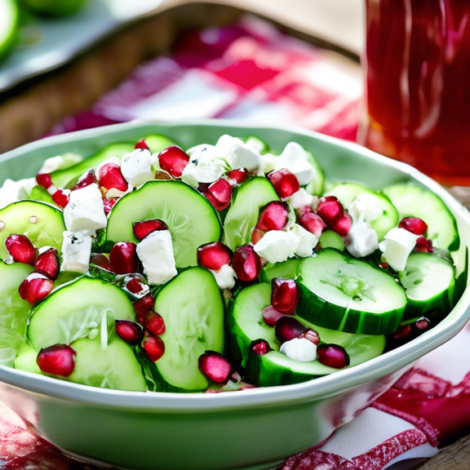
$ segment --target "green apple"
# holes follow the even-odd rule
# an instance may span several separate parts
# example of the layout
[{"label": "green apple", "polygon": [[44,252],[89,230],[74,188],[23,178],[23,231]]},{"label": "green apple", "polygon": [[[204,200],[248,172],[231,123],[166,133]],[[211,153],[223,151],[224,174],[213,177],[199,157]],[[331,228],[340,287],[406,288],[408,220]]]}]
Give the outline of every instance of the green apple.
[{"label": "green apple", "polygon": [[15,0],[0,0],[0,59],[4,57],[11,49],[15,42],[18,30],[19,13],[16,2]]},{"label": "green apple", "polygon": [[73,15],[77,12],[86,4],[88,0],[20,0],[21,5],[28,9],[30,11],[36,14],[45,16],[54,17]]}]

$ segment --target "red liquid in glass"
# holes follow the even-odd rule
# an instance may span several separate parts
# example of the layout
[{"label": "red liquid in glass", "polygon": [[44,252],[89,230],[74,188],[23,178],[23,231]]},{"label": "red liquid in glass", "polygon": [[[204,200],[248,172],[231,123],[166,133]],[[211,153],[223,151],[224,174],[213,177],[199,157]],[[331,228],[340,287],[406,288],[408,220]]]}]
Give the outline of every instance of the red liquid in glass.
[{"label": "red liquid in glass", "polygon": [[366,85],[365,110],[359,134],[360,142],[374,150],[410,164],[445,184],[470,185],[470,0],[367,0]]}]

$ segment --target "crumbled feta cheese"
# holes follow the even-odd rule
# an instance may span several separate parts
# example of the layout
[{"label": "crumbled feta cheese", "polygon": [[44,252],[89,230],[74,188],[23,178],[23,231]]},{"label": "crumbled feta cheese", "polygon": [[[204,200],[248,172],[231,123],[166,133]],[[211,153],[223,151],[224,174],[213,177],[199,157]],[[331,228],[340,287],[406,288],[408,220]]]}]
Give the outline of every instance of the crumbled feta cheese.
[{"label": "crumbled feta cheese", "polygon": [[287,356],[290,359],[301,362],[310,362],[315,360],[317,356],[317,347],[310,341],[305,338],[295,338],[291,340],[283,343],[280,348],[280,352]]},{"label": "crumbled feta cheese", "polygon": [[211,270],[220,289],[222,290],[226,289],[230,289],[234,288],[236,276],[235,272],[232,267],[227,264],[223,266],[218,270]]},{"label": "crumbled feta cheese", "polygon": [[215,149],[219,157],[227,161],[231,168],[246,168],[250,171],[257,169],[260,166],[261,158],[260,154],[251,148],[241,140],[228,135],[224,135],[218,139]]},{"label": "crumbled feta cheese", "polygon": [[144,271],[148,279],[149,284],[158,285],[165,283],[177,275],[171,235],[167,229],[162,231],[156,231],[151,233],[140,242],[137,246],[137,254],[143,265]]},{"label": "crumbled feta cheese", "polygon": [[303,258],[312,256],[313,250],[318,243],[318,238],[312,233],[308,231],[301,226],[296,224],[292,227],[292,231],[299,238],[299,242],[297,247],[295,251],[295,255]]},{"label": "crumbled feta cheese", "polygon": [[92,239],[90,235],[84,232],[73,233],[66,230],[63,234],[63,240],[62,251],[63,261],[61,265],[61,271],[88,273],[89,265],[92,247]]},{"label": "crumbled feta cheese", "polygon": [[182,180],[187,183],[197,188],[200,183],[211,183],[217,181],[225,172],[225,168],[221,165],[215,162],[197,162],[189,162],[184,169],[182,175]]},{"label": "crumbled feta cheese", "polygon": [[269,262],[272,264],[285,261],[289,258],[293,257],[300,241],[299,237],[291,231],[287,232],[274,230],[266,233],[254,247],[255,251]]},{"label": "crumbled feta cheese", "polygon": [[121,166],[121,162],[118,158],[114,156],[115,157],[110,157],[110,158],[104,161],[97,166],[95,173],[98,179],[100,178],[100,173],[102,168],[107,165],[110,164],[114,164],[120,167]]},{"label": "crumbled feta cheese", "polygon": [[64,210],[64,219],[67,230],[74,232],[79,232],[84,231],[91,235],[96,235],[96,230],[107,227],[107,219],[104,210],[104,205],[101,192],[97,184],[92,184],[83,188],[71,192],[69,202]]},{"label": "crumbled feta cheese", "polygon": [[416,240],[420,237],[402,228],[393,228],[384,236],[384,241],[379,244],[380,249],[383,253],[382,258],[396,271],[404,271],[408,257],[416,245]]},{"label": "crumbled feta cheese", "polygon": [[38,173],[45,174],[43,173],[49,174],[55,171],[68,168],[78,163],[82,160],[82,156],[72,153],[65,153],[67,154],[50,158],[45,161],[42,166]]},{"label": "crumbled feta cheese", "polygon": [[354,220],[361,220],[369,223],[377,219],[383,215],[383,210],[380,204],[379,199],[376,195],[368,193],[361,193],[351,203],[348,208],[348,212]]},{"label": "crumbled feta cheese", "polygon": [[348,251],[353,257],[363,257],[371,254],[379,247],[377,234],[375,230],[370,227],[369,223],[362,220],[354,220],[353,223],[345,240],[345,244]]},{"label": "crumbled feta cheese", "polygon": [[146,149],[137,149],[132,152],[123,156],[121,163],[121,171],[123,176],[127,180],[131,187],[137,187],[153,179],[154,179],[154,173],[152,169],[151,159],[152,159],[151,153]]},{"label": "crumbled feta cheese", "polygon": [[218,159],[218,154],[215,146],[207,144],[202,144],[197,146],[193,147],[186,152],[190,157],[190,161],[193,162],[197,161],[200,163],[208,163]]},{"label": "crumbled feta cheese", "polygon": [[27,199],[36,183],[34,178],[29,179],[25,179],[18,181],[14,181],[10,179],[5,180],[3,187],[0,188],[0,210],[12,203],[22,200]]},{"label": "crumbled feta cheese", "polygon": [[310,207],[314,206],[318,199],[317,197],[310,194],[303,188],[296,192],[291,196],[284,199],[289,202],[294,209],[300,209],[306,207]]}]

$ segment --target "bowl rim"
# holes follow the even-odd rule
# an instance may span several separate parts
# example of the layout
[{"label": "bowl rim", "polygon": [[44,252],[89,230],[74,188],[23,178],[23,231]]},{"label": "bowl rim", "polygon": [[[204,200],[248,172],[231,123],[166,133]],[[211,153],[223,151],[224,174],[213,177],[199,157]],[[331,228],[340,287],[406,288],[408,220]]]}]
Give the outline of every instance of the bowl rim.
[{"label": "bowl rim", "polygon": [[[205,412],[252,407],[270,407],[315,400],[342,393],[359,385],[382,378],[401,369],[410,367],[422,356],[448,341],[464,327],[470,318],[470,290],[468,286],[453,311],[453,315],[427,332],[406,344],[357,366],[306,382],[293,385],[249,389],[239,393],[218,393],[214,394],[192,393],[134,392],[103,389],[62,381],[0,365],[0,381],[25,391],[80,403],[106,407],[138,410],[174,412]],[[25,145],[0,156],[0,162],[16,158],[28,152],[47,147],[53,143],[62,143],[109,134],[117,134],[121,131],[154,125],[166,128],[196,126],[244,129],[254,134],[259,129],[290,132],[315,139],[336,147],[344,148],[398,170],[419,182],[440,196],[453,214],[458,215],[470,228],[470,212],[436,182],[409,165],[378,154],[357,144],[292,126],[261,125],[229,120],[194,120],[167,122],[156,120],[139,120],[50,137]]]}]

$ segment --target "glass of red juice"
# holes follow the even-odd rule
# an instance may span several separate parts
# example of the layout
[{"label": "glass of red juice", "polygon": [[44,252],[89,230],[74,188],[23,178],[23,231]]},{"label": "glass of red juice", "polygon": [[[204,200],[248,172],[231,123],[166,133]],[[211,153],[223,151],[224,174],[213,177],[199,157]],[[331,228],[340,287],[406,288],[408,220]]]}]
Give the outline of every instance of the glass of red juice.
[{"label": "glass of red juice", "polygon": [[444,184],[455,185],[470,185],[470,0],[366,0],[367,7],[365,64],[366,83],[365,104],[358,136],[360,143],[378,152],[410,164]]}]

